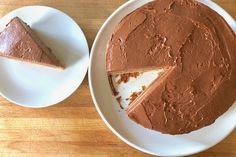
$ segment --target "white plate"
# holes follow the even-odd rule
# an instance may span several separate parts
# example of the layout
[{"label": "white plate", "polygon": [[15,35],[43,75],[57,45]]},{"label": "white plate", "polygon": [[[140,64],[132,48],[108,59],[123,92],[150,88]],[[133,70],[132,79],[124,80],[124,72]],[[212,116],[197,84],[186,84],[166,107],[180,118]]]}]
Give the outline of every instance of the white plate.
[{"label": "white plate", "polygon": [[[144,128],[131,121],[119,107],[117,102],[111,92],[105,68],[105,58],[106,44],[110,38],[116,24],[126,15],[135,9],[152,0],[131,0],[120,7],[109,17],[100,30],[96,38],[91,51],[89,74],[89,81],[92,98],[99,113],[106,124],[118,137],[131,146],[139,150],[150,154],[162,156],[182,156],[197,153],[205,150],[213,146],[222,140],[228,135],[229,135],[236,125],[236,106],[235,104],[213,124],[209,126],[187,134],[174,136],[172,135],[166,135],[150,130]],[[201,1],[215,10],[223,16],[234,30],[236,33],[236,23],[231,16],[220,7],[211,1],[209,0],[201,0]]]},{"label": "white plate", "polygon": [[86,39],[80,27],[66,14],[58,10],[49,7],[41,6],[29,6],[20,8],[9,13],[0,20],[0,32],[4,29],[6,24],[14,17],[18,16],[35,30],[39,37],[47,46],[51,48],[53,52],[66,68],[64,71],[54,69],[42,66],[15,61],[3,58],[0,58],[0,91],[2,96],[15,103],[22,106],[36,108],[49,106],[60,102],[72,94],[79,86],[82,82],[86,74],[89,61],[89,51]]}]

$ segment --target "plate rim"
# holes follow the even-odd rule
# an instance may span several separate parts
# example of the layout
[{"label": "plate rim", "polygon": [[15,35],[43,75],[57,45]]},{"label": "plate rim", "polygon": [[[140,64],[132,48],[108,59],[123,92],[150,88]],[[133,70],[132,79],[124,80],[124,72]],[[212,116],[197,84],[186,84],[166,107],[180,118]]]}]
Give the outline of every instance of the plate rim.
[{"label": "plate rim", "polygon": [[18,12],[25,9],[31,9],[35,7],[41,8],[44,9],[52,10],[57,12],[69,19],[72,23],[72,24],[76,26],[76,30],[77,28],[81,33],[81,38],[83,38],[86,49],[86,54],[84,58],[86,59],[86,63],[85,67],[84,72],[81,78],[81,82],[77,83],[72,91],[69,93],[64,97],[52,103],[47,103],[35,106],[33,105],[23,104],[19,103],[14,100],[11,99],[0,91],[0,96],[7,100],[15,105],[28,108],[37,109],[44,108],[56,105],[63,101],[72,95],[81,85],[85,79],[86,75],[88,71],[89,66],[90,54],[90,49],[88,43],[88,41],[84,32],[80,26],[78,21],[76,21],[70,16],[66,13],[56,8],[44,5],[29,5],[27,6],[23,6],[12,10],[7,13],[0,18],[0,24],[2,21],[2,19],[7,18],[9,15],[15,13],[13,12]]}]

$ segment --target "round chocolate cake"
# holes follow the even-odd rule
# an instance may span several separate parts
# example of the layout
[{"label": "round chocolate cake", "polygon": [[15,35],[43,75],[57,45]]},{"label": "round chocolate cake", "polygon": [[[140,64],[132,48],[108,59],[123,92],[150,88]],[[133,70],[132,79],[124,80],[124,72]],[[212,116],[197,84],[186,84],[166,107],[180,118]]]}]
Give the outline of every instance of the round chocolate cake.
[{"label": "round chocolate cake", "polygon": [[210,8],[198,2],[191,0],[155,0],[137,9],[123,18],[116,27],[108,44],[106,55],[106,69],[109,74],[113,74],[126,73],[136,71],[143,71],[159,69],[164,69],[164,74],[157,79],[140,95],[131,103],[126,112],[129,118],[147,128],[169,134],[181,134],[190,132],[211,124],[220,116],[229,109],[236,99],[236,35],[222,17]]}]

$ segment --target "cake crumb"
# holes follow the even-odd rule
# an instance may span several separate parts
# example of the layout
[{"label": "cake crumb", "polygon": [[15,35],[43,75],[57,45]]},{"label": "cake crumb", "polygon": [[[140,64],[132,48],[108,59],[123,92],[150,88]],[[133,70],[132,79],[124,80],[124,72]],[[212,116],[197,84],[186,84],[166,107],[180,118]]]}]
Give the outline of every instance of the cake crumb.
[{"label": "cake crumb", "polygon": [[146,89],[146,86],[142,86],[142,90],[138,92],[133,92],[130,97],[129,99],[127,97],[126,101],[128,99],[129,100],[130,100],[129,106],[142,92]]},{"label": "cake crumb", "polygon": [[130,98],[130,104],[143,92],[141,91],[139,92],[133,92],[130,97],[129,100]]},{"label": "cake crumb", "polygon": [[121,109],[125,109],[124,108],[121,104],[121,96],[117,97],[116,99],[118,102]]},{"label": "cake crumb", "polygon": [[143,92],[146,88],[146,86],[142,86],[142,90]]},{"label": "cake crumb", "polygon": [[127,83],[131,77],[136,78],[142,73],[139,72],[136,72],[132,73],[127,73],[118,75],[120,76],[120,79],[116,82],[119,84],[121,84],[123,81],[123,83]]},{"label": "cake crumb", "polygon": [[112,78],[112,75],[108,75],[108,79],[112,92],[113,95],[116,96],[120,93],[118,92],[117,92],[114,86]]},{"label": "cake crumb", "polygon": [[117,97],[116,99],[120,105],[121,103],[121,96]]}]

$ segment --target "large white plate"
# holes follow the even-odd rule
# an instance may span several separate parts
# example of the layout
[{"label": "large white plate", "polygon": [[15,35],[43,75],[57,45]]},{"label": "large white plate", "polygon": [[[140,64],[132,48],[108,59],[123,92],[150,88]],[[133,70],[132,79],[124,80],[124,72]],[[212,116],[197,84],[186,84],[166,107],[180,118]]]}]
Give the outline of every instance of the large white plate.
[{"label": "large white plate", "polygon": [[15,16],[19,17],[33,28],[45,44],[52,49],[53,52],[66,68],[64,71],[62,71],[46,67],[11,60],[3,58],[0,58],[0,91],[2,96],[15,103],[27,107],[37,108],[49,106],[57,103],[63,100],[73,93],[79,86],[82,82],[86,74],[89,61],[89,51],[86,39],[80,27],[66,14],[58,10],[49,7],[41,6],[29,6],[20,8],[9,13],[0,20],[0,32],[4,29],[6,24]]},{"label": "large white plate", "polygon": [[[234,105],[223,115],[217,119],[215,123],[209,126],[187,134],[174,136],[172,135],[165,135],[158,132],[152,131],[144,128],[131,121],[120,108],[112,94],[110,89],[105,68],[105,57],[106,45],[116,24],[126,15],[135,9],[152,0],[133,0],[126,3],[119,8],[109,17],[100,30],[96,38],[91,51],[89,74],[89,80],[90,88],[93,100],[98,111],[104,121],[107,125],[118,137],[131,146],[139,150],[150,154],[162,156],[182,156],[197,153],[207,149],[213,146],[222,140],[228,135],[229,135],[236,125],[236,105]],[[236,33],[236,23],[231,16],[220,7],[211,1],[209,0],[200,0],[204,3],[209,6],[223,16],[234,30]]]}]

